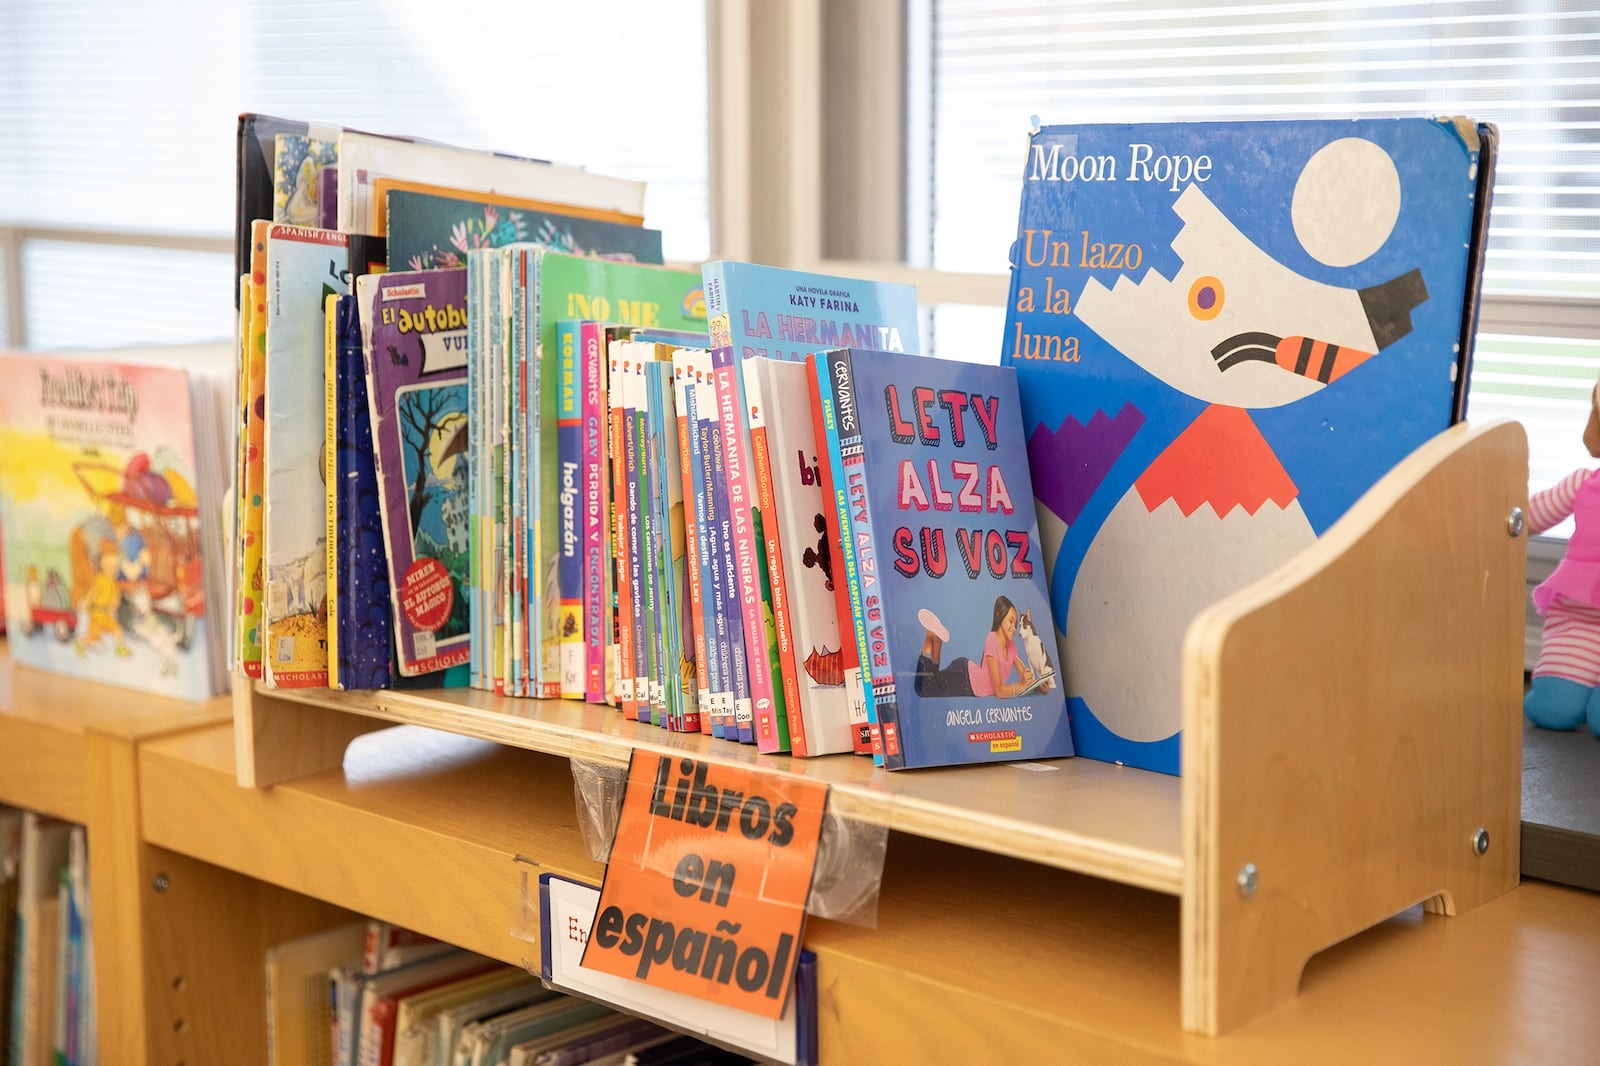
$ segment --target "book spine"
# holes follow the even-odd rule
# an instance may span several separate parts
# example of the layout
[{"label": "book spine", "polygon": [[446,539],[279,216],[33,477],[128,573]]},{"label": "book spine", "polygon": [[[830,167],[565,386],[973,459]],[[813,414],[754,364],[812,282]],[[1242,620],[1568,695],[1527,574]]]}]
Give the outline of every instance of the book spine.
[{"label": "book spine", "polygon": [[240,619],[238,628],[239,670],[247,677],[259,681],[264,675],[264,657],[260,631],[263,624],[264,562],[262,554],[265,426],[263,414],[265,399],[266,263],[265,246],[268,223],[257,221],[253,227],[252,240],[245,383],[247,419],[245,423],[242,539],[243,547],[240,580]]},{"label": "book spine", "polygon": [[543,695],[539,680],[541,628],[548,605],[537,565],[539,546],[537,526],[540,510],[541,474],[533,456],[541,454],[539,428],[543,414],[540,392],[542,368],[538,354],[538,303],[540,280],[540,251],[532,248],[520,249],[524,276],[518,307],[525,325],[519,356],[523,369],[523,409],[521,416],[523,447],[519,454],[518,476],[524,500],[524,505],[518,543],[521,554],[519,597],[524,621],[520,647],[523,664],[523,685],[527,695]]},{"label": "book spine", "polygon": [[324,437],[322,456],[325,503],[325,575],[326,649],[328,665],[328,688],[344,690],[339,667],[339,598],[344,590],[340,577],[340,555],[337,549],[341,515],[337,464],[339,429],[338,392],[339,377],[337,311],[339,296],[329,294],[324,301]]},{"label": "book spine", "polygon": [[365,689],[387,688],[392,684],[391,663],[394,653],[387,560],[378,500],[381,492],[375,473],[363,345],[356,297],[340,301],[337,378],[339,431],[336,464],[339,522],[342,532],[336,540],[339,574],[337,625],[332,615],[334,596],[330,594],[329,635],[338,632],[338,656],[330,644],[330,661],[338,660],[342,682],[349,687]]},{"label": "book spine", "polygon": [[680,490],[682,494],[684,536],[692,643],[696,670],[696,708],[709,720],[710,665],[707,650],[704,588],[702,578],[701,536],[704,510],[701,500],[703,485],[699,478],[701,452],[694,392],[692,362],[687,352],[679,351],[673,355],[673,376],[677,421]]},{"label": "book spine", "polygon": [[509,497],[507,542],[509,647],[508,690],[515,696],[526,696],[530,690],[527,645],[526,525],[529,502],[524,473],[527,440],[528,372],[526,355],[527,323],[524,302],[527,281],[525,252],[521,249],[511,249],[508,259],[510,277],[507,310],[509,320],[508,351],[510,397],[507,429],[509,440],[506,462],[506,480]]},{"label": "book spine", "polygon": [[714,390],[709,381],[709,352],[695,350],[690,359],[694,379],[689,389],[696,422],[694,431],[698,446],[696,514],[700,544],[707,654],[708,692],[708,712],[703,719],[703,729],[719,739],[726,735],[726,723],[731,714],[733,686],[728,620],[724,607],[725,600],[722,555],[717,539],[719,515],[716,445],[717,425],[714,415]]},{"label": "book spine", "polygon": [[627,718],[635,718],[631,556],[629,550],[630,494],[627,463],[632,451],[628,444],[627,382],[632,360],[626,345],[617,345],[608,358],[608,396],[612,449],[612,523],[614,579],[617,598],[614,631],[616,650],[615,698]]},{"label": "book spine", "polygon": [[756,516],[763,598],[769,610],[773,640],[769,641],[769,669],[776,680],[772,720],[776,734],[764,748],[758,735],[758,751],[792,751],[800,717],[799,685],[790,615],[788,588],[781,550],[781,532],[773,481],[767,421],[774,415],[771,407],[776,395],[766,374],[766,360],[746,362],[746,383],[750,387],[749,400],[752,468],[755,476]]},{"label": "book spine", "polygon": [[[714,413],[707,437],[712,463],[713,547],[719,578],[721,636],[726,648],[729,691],[724,708],[724,738],[754,743],[753,721],[742,610],[738,589],[729,491],[725,466],[724,437],[720,413]],[[708,391],[714,399],[716,386],[712,380],[708,385]]]},{"label": "book spine", "polygon": [[506,675],[510,668],[510,568],[509,561],[510,541],[506,515],[510,485],[506,472],[506,427],[510,401],[510,372],[506,364],[507,344],[506,332],[507,260],[503,248],[496,248],[490,255],[490,409],[490,476],[492,480],[490,503],[493,527],[494,593],[494,692],[506,696]]},{"label": "book spine", "polygon": [[605,357],[602,347],[603,330],[597,322],[584,322],[581,333],[581,389],[583,461],[582,474],[582,570],[584,658],[583,698],[592,704],[605,701],[605,636],[607,627],[604,574],[606,565],[605,480]]},{"label": "book spine", "polygon": [[[481,540],[484,524],[481,517],[484,443],[483,438],[483,418],[474,418],[471,422],[469,497],[469,562],[466,592],[469,603],[469,680],[472,687],[483,688],[483,669],[484,631],[481,613],[483,553]],[[481,311],[482,299],[482,249],[467,252],[466,263],[468,326],[468,411],[477,412],[484,410],[481,364],[484,340]]]},{"label": "book spine", "polygon": [[536,515],[535,550],[530,575],[540,602],[537,625],[530,642],[535,662],[535,696],[557,699],[561,694],[560,652],[560,608],[570,594],[562,585],[558,563],[560,536],[560,502],[561,484],[558,441],[559,345],[552,344],[546,352],[544,323],[535,318],[538,376],[534,395],[538,397],[539,422],[535,451],[539,467],[531,497]]},{"label": "book spine", "polygon": [[870,686],[867,696],[867,719],[872,737],[872,762],[899,769],[899,743],[894,744],[895,759],[888,759],[885,741],[885,715],[894,711],[894,673],[888,654],[888,638],[883,621],[882,576],[878,575],[877,539],[872,530],[872,491],[867,487],[866,438],[862,435],[859,404],[863,398],[855,389],[853,356],[847,351],[829,353],[829,377],[834,385],[834,413],[838,426],[837,460],[846,506],[842,526],[857,563],[850,581],[850,598],[858,629],[858,652],[861,656],[862,676]]},{"label": "book spine", "polygon": [[721,346],[712,352],[723,453],[724,475],[727,487],[734,590],[739,606],[745,657],[745,671],[751,708],[748,722],[740,715],[740,741],[755,744],[761,736],[775,737],[773,694],[761,600],[753,515],[754,497],[749,468],[748,433],[741,394],[741,370],[732,347]]},{"label": "book spine", "polygon": [[658,464],[660,451],[656,424],[660,408],[654,394],[654,362],[652,358],[641,367],[641,403],[637,419],[641,436],[639,444],[641,460],[639,513],[641,525],[643,610],[641,617],[645,636],[644,653],[647,665],[645,672],[648,695],[648,710],[641,713],[639,720],[665,726],[661,713],[664,675],[661,640],[663,620],[660,601],[660,521],[656,511],[661,492]]},{"label": "book spine", "polygon": [[583,594],[583,472],[584,468],[583,407],[581,380],[583,322],[564,320],[557,325],[558,361],[558,457],[560,473],[558,572],[562,597],[559,613],[560,669],[560,693],[563,698],[584,699],[587,644],[584,627]]},{"label": "book spine", "polygon": [[866,705],[866,685],[861,672],[860,631],[851,602],[849,573],[854,569],[855,561],[850,542],[842,533],[849,513],[838,488],[840,482],[835,473],[838,443],[837,427],[833,417],[831,390],[824,386],[825,359],[809,355],[806,360],[815,434],[819,452],[818,470],[827,538],[839,548],[839,557],[835,559],[834,599],[839,632],[842,672],[848,703],[853,751],[857,754],[872,754],[871,736]]},{"label": "book spine", "polygon": [[630,623],[633,691],[632,719],[648,720],[650,691],[649,687],[648,632],[645,625],[645,568],[647,564],[643,546],[643,517],[641,513],[645,451],[641,402],[642,366],[636,356],[627,372],[627,407],[625,412],[627,490],[627,551],[629,559],[629,573],[631,614]]}]

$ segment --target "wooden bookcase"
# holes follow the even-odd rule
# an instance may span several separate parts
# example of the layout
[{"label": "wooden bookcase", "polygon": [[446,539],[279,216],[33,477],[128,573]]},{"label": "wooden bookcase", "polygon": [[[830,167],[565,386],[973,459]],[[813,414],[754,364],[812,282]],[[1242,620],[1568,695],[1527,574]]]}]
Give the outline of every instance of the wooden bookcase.
[{"label": "wooden bookcase", "polygon": [[245,787],[269,787],[338,767],[351,738],[391,722],[418,724],[561,757],[620,764],[634,751],[689,751],[711,760],[753,762],[826,780],[841,813],[913,835],[1177,898],[1182,1026],[1200,1034],[1223,1033],[1293,998],[1309,957],[1416,904],[1446,914],[1463,913],[1515,886],[1518,875],[1521,662],[1526,540],[1516,515],[1526,506],[1526,443],[1520,425],[1456,426],[1425,445],[1389,474],[1312,548],[1268,578],[1203,612],[1191,626],[1184,653],[1184,775],[1178,780],[1084,760],[1062,760],[1037,773],[1001,765],[889,775],[855,759],[789,760],[702,737],[667,734],[579,704],[501,699],[478,691],[332,693],[239,687],[235,693],[238,779]]},{"label": "wooden bookcase", "polygon": [[[239,686],[233,700],[191,708],[24,671],[0,670],[0,798],[86,821],[90,828],[103,1062],[250,1063],[264,1058],[261,953],[267,944],[362,913],[404,924],[515,965],[537,960],[536,876],[544,869],[595,882],[602,872],[580,844],[568,759],[621,764],[632,751],[690,751],[712,760],[754,762],[828,781],[841,812],[892,829],[876,929],[813,920],[805,938],[819,958],[821,1051],[824,1063],[925,1061],[1102,1062],[1462,1061],[1582,1058],[1600,1039],[1600,1020],[1581,1006],[1600,957],[1600,898],[1517,879],[1522,542],[1507,523],[1525,500],[1525,449],[1518,427],[1452,429],[1407,460],[1306,556],[1197,619],[1186,650],[1185,775],[1181,780],[1084,760],[887,774],[856,758],[794,760],[624,722],[613,712],[572,703],[508,700],[477,692],[289,694]],[[1255,867],[1253,894],[1239,886],[1245,864]]]}]

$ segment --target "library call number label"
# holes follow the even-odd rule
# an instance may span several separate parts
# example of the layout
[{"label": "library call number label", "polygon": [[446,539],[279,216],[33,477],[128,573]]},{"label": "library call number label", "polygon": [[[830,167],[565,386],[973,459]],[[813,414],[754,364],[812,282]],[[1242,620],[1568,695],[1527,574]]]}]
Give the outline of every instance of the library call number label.
[{"label": "library call number label", "polygon": [[798,955],[828,787],[753,768],[718,766],[692,758],[635,752],[631,760],[622,811],[582,966],[771,1017],[779,1018],[789,995]]}]

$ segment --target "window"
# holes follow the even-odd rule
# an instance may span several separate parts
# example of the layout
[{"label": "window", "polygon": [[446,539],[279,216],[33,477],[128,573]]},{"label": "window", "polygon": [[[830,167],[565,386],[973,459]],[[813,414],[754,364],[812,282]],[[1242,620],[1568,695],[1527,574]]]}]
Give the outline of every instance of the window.
[{"label": "window", "polygon": [[[979,0],[912,0],[908,22],[908,99],[928,101],[907,127],[908,261],[939,271],[1004,271],[1015,230],[1021,160],[1030,115],[1047,122],[1465,114],[1500,125],[1502,149],[1492,211],[1482,316],[1468,407],[1472,415],[1519,418],[1530,432],[1531,484],[1542,488],[1588,460],[1579,439],[1600,357],[1600,125],[1595,120],[1600,8],[1561,2],[1376,3],[1353,0],[1187,4],[1154,0],[1059,3],[1023,0],[998,7]],[[934,313],[937,347],[999,342],[1004,309],[945,306]]]},{"label": "window", "polygon": [[579,163],[598,171],[648,180],[647,223],[663,230],[667,257],[695,262],[709,254],[706,12],[703,3],[651,5],[605,0],[576,5],[470,0],[446,6],[403,0],[133,5],[102,0],[14,0],[0,8],[0,217],[0,244],[1,342],[38,348],[229,337],[233,331],[234,119],[240,111],[255,111]]}]

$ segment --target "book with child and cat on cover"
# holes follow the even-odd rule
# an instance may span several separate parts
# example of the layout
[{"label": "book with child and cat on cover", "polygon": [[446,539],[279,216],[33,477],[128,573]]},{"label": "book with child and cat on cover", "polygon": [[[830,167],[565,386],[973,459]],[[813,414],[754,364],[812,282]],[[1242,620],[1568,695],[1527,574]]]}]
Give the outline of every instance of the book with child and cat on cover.
[{"label": "book with child and cat on cover", "polygon": [[4,527],[4,600],[11,627],[10,652],[18,664],[90,680],[194,700],[208,699],[226,689],[225,651],[217,628],[206,625],[209,611],[226,610],[221,506],[229,385],[222,351],[175,349],[165,351],[0,356],[0,455],[0,520]]},{"label": "book with child and cat on cover", "polygon": [[1047,126],[1034,132],[1026,153],[1003,353],[1019,377],[1061,665],[1079,754],[1171,773],[1179,770],[1181,642],[1195,613],[1279,567],[1312,543],[1392,466],[1461,416],[1469,370],[1496,140],[1494,128],[1463,119],[1406,119]]},{"label": "book with child and cat on cover", "polygon": [[1073,745],[1051,646],[1040,637],[1053,629],[1031,490],[1014,369],[859,349],[838,349],[810,360],[819,388],[820,412],[842,540],[842,554],[870,696],[870,707],[883,765],[889,769],[1072,755]]}]

